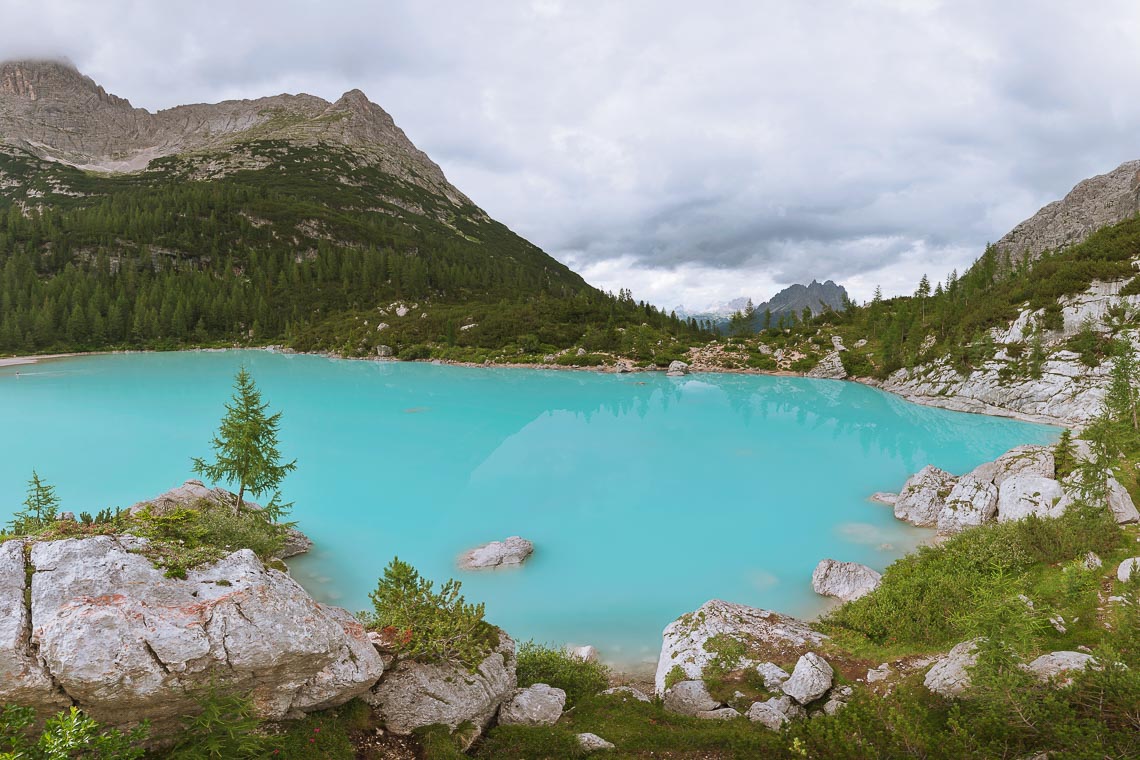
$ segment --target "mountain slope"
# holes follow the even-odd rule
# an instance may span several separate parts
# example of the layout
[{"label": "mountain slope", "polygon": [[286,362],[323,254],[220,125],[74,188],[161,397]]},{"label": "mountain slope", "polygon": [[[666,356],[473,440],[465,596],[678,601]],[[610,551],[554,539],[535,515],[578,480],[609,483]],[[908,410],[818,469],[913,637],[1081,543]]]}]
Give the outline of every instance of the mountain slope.
[{"label": "mountain slope", "polygon": [[[67,64],[17,61],[0,67],[0,353],[119,346],[164,346],[239,341],[288,343],[297,347],[366,355],[382,345],[423,355],[422,344],[444,344],[450,349],[499,349],[524,342],[530,354],[571,346],[593,328],[640,325],[675,336],[693,334],[694,328],[626,297],[616,298],[591,288],[575,273],[485,214],[447,180],[440,168],[410,142],[387,113],[354,90],[332,103],[305,94],[179,107],[152,114],[108,93]],[[416,309],[396,308],[398,301],[416,302]]]},{"label": "mountain slope", "polygon": [[813,279],[810,285],[794,284],[779,292],[768,301],[756,306],[757,312],[762,315],[767,310],[775,317],[787,314],[800,315],[805,308],[810,308],[813,314],[820,314],[827,308],[837,310],[843,308],[848,298],[845,288],[830,280],[820,283]]}]

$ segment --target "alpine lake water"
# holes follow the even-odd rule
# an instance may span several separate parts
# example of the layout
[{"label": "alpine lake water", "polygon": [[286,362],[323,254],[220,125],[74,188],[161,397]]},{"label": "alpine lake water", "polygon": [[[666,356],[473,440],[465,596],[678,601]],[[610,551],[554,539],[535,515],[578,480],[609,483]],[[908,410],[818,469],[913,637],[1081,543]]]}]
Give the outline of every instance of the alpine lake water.
[{"label": "alpine lake water", "polygon": [[[292,516],[316,544],[311,554],[288,561],[294,577],[318,599],[359,611],[369,606],[368,593],[394,554],[438,582],[456,576],[468,601],[485,601],[488,618],[520,640],[596,645],[606,661],[635,671],[656,661],[663,626],[713,597],[810,617],[829,605],[810,590],[811,571],[821,558],[861,562],[880,570],[931,534],[894,520],[891,509],[867,500],[874,491],[897,491],[908,476],[928,463],[959,474],[1020,444],[1055,442],[1058,428],[919,406],[850,382],[735,374],[702,374],[670,379],[662,373],[614,374],[343,360],[255,351],[90,355],[0,369],[0,520],[19,508],[32,468],[57,487],[64,509],[76,512],[130,504],[156,495],[191,477],[190,457],[206,455],[240,364],[249,368],[272,409],[282,411],[282,450],[299,468],[285,480],[284,497],[296,504]],[[532,539],[537,551],[522,568],[461,572],[455,561],[465,549],[512,535]]]}]

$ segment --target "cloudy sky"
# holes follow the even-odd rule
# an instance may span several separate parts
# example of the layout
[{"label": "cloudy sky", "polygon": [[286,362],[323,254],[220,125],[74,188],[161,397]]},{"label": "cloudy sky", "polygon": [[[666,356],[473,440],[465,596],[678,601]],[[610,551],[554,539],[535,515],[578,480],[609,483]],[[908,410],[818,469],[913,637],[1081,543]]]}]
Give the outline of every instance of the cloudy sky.
[{"label": "cloudy sky", "polygon": [[149,0],[0,0],[0,57],[63,55],[114,93],[152,110],[184,103],[304,91],[331,99],[358,87],[383,106],[463,191],[496,217],[606,289],[628,288],[659,305],[699,307],[743,294],[763,299],[784,285],[831,277],[865,299],[879,283],[887,293],[910,292],[924,271],[936,278],[965,267],[990,242],[1081,179],[1140,156],[1140,7],[1134,0],[1069,1],[801,0],[320,0],[153,2]]}]

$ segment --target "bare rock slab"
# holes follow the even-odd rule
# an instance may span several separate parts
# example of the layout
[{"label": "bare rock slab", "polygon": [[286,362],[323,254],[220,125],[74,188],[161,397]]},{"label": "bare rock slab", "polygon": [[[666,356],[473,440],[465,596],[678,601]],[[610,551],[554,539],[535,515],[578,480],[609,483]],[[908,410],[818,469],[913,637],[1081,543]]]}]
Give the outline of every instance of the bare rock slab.
[{"label": "bare rock slab", "polygon": [[484,569],[507,566],[516,566],[520,565],[533,554],[534,548],[533,543],[518,536],[511,536],[502,541],[494,541],[475,548],[461,555],[459,563],[462,569]]},{"label": "bare rock slab", "polygon": [[971,681],[969,671],[977,662],[977,639],[959,643],[932,666],[925,676],[924,684],[928,690],[949,698],[960,696],[970,685]]},{"label": "bare rock slab", "polygon": [[721,706],[719,702],[712,698],[704,682],[699,680],[689,680],[676,683],[665,692],[664,701],[664,707],[667,711],[685,715],[695,716],[699,713],[713,711]]},{"label": "bare rock slab", "polygon": [[816,593],[837,598],[845,602],[858,599],[875,590],[880,585],[882,577],[880,573],[862,564],[851,562],[841,562],[826,558],[818,564],[812,573],[812,588]]},{"label": "bare rock slab", "polygon": [[928,465],[907,480],[894,505],[894,513],[896,518],[920,527],[932,527],[936,525],[945,503],[957,480],[953,475],[932,465]]},{"label": "bare rock slab", "polygon": [[524,725],[529,726],[552,725],[558,721],[565,707],[566,699],[566,691],[540,683],[516,691],[511,699],[502,705],[499,715],[499,723],[503,725]]},{"label": "bare rock slab", "polygon": [[799,658],[790,678],[781,686],[781,690],[802,705],[812,702],[825,694],[832,687],[834,672],[829,663],[821,657],[813,652],[809,652]]}]

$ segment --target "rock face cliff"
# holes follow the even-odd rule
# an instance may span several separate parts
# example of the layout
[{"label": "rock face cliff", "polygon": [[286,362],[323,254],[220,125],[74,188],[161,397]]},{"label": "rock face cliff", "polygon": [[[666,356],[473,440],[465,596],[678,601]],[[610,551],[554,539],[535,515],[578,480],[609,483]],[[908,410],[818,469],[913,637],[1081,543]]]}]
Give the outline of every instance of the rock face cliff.
[{"label": "rock face cliff", "polygon": [[463,206],[471,201],[447,181],[440,167],[410,141],[388,113],[358,90],[349,91],[332,103],[315,96],[303,94],[180,106],[152,113],[108,92],[67,63],[56,61],[11,61],[0,64],[0,142],[26,150],[38,157],[96,171],[115,173],[141,171],[156,157],[222,151],[242,141],[284,139],[303,146],[324,143],[351,147],[362,159],[392,175]]},{"label": "rock face cliff", "polygon": [[1064,199],[1048,204],[1027,220],[1023,221],[996,243],[997,251],[1010,256],[1011,261],[1017,262],[1025,258],[1036,259],[1046,250],[1056,250],[1081,242],[1098,229],[1126,220],[1140,212],[1140,161],[1128,161],[1109,173],[1084,180],[1077,184]]}]

